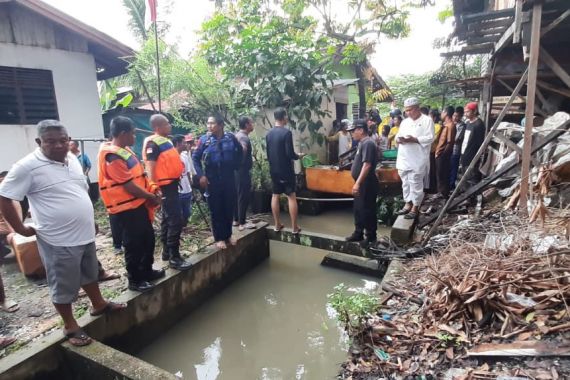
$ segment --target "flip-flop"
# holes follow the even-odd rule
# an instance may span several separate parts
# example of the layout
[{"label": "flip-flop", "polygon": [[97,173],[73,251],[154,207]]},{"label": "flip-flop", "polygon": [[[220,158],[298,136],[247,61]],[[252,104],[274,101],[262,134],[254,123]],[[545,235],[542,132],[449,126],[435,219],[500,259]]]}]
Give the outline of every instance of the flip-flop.
[{"label": "flip-flop", "polygon": [[16,341],[16,338],[12,337],[0,337],[0,349],[3,349],[9,346]]},{"label": "flip-flop", "polygon": [[92,340],[81,328],[75,331],[69,332],[66,333],[64,330],[64,335],[71,345],[75,346],[80,347],[88,345],[92,343]]},{"label": "flip-flop", "polygon": [[115,273],[111,273],[103,272],[105,274],[103,277],[99,276],[98,281],[99,282],[104,282],[113,280],[121,278],[120,277],[120,275]]},{"label": "flip-flop", "polygon": [[90,315],[93,316],[99,316],[108,313],[124,309],[128,306],[124,303],[117,303],[110,301],[107,304],[103,309],[96,311],[92,309],[90,311]]},{"label": "flip-flop", "polygon": [[410,210],[410,212],[405,215],[404,214],[404,219],[416,219],[417,215],[417,213],[415,212],[411,212]]},{"label": "flip-flop", "polygon": [[395,213],[397,215],[405,215],[409,213],[411,209],[406,209],[404,208],[400,210]]},{"label": "flip-flop", "polygon": [[280,232],[284,227],[283,223],[282,225],[281,223],[279,226],[275,226],[273,230],[275,231],[273,232]]},{"label": "flip-flop", "polygon": [[302,230],[303,229],[299,228],[295,231],[292,231],[292,234],[295,235],[299,235],[299,234]]},{"label": "flip-flop", "polygon": [[0,305],[0,310],[7,313],[12,313],[20,309],[19,305],[15,302],[11,300],[5,300],[4,304]]}]

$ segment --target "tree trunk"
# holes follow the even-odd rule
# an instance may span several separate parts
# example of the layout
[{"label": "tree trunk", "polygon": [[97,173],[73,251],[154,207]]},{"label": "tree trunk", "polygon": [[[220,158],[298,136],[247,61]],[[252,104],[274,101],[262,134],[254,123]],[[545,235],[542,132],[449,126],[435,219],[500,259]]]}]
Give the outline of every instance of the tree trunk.
[{"label": "tree trunk", "polygon": [[359,106],[359,118],[364,118],[366,111],[366,79],[364,73],[364,68],[362,64],[355,64],[355,72],[358,79],[358,84]]}]

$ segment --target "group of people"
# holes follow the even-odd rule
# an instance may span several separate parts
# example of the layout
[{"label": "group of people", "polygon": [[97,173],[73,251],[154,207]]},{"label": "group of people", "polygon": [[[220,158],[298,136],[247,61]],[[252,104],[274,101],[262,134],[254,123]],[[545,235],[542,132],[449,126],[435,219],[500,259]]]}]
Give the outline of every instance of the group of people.
[{"label": "group of people", "polygon": [[[464,171],[469,167],[485,138],[486,131],[484,123],[478,116],[477,102],[469,102],[465,107],[446,107],[441,114],[436,110],[429,110],[420,106],[418,99],[410,98],[404,102],[406,118],[402,120],[394,136],[394,141],[397,145],[398,152],[396,164],[402,183],[403,197],[406,205],[397,213],[408,219],[416,219],[425,193],[434,193],[433,199],[444,199],[448,198],[450,191],[455,188],[460,168]],[[469,174],[468,183],[474,184],[479,181],[481,174],[477,169]]]}]

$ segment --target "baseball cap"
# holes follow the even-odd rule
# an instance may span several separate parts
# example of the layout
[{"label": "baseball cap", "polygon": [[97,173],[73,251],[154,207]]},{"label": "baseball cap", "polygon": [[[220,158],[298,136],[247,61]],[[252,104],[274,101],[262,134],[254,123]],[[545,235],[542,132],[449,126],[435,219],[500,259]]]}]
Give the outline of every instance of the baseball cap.
[{"label": "baseball cap", "polygon": [[476,111],[478,108],[478,104],[475,102],[471,102],[466,104],[465,109],[471,110],[472,111]]},{"label": "baseball cap", "polygon": [[365,130],[366,131],[368,131],[368,128],[367,121],[363,119],[356,119],[347,129],[347,131],[352,131],[356,129],[357,128],[361,128]]},{"label": "baseball cap", "polygon": [[189,142],[194,141],[194,136],[190,133],[186,135],[185,134],[184,140],[185,142]]}]

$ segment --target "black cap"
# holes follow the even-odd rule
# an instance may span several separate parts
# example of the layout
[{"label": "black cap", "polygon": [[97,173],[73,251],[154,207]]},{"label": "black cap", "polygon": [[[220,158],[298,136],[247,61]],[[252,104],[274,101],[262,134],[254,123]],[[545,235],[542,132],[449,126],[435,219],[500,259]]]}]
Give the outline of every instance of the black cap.
[{"label": "black cap", "polygon": [[366,120],[362,119],[358,119],[353,122],[353,124],[346,130],[348,131],[352,131],[356,129],[357,128],[361,128],[366,132],[368,132],[368,126]]}]

